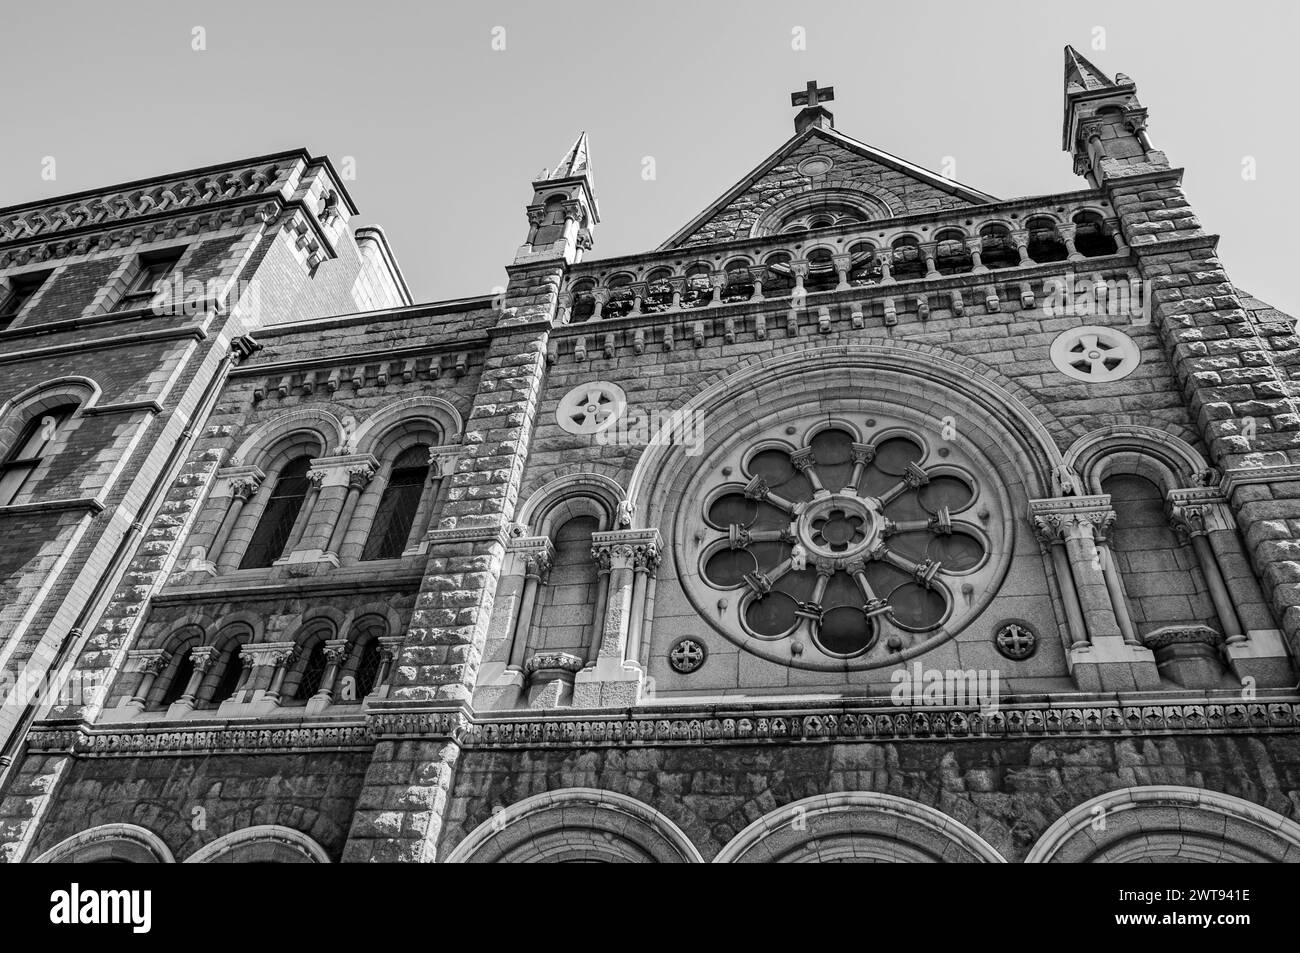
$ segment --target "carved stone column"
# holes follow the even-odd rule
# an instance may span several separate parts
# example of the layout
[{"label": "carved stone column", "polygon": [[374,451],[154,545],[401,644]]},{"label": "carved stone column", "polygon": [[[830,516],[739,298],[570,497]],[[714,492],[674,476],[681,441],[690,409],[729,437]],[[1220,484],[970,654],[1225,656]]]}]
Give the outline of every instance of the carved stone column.
[{"label": "carved stone column", "polygon": [[314,459],[308,475],[320,488],[310,512],[307,505],[313,501],[310,495],[295,525],[296,541],[291,537],[283,556],[274,564],[286,567],[289,575],[307,575],[338,566],[337,546],[341,544],[350,517],[362,490],[378,469],[378,462],[371,454],[345,454]]},{"label": "carved stone column", "polygon": [[508,667],[522,672],[524,657],[534,620],[539,587],[546,583],[554,556],[552,544],[548,538],[542,537],[537,547],[524,556],[524,576],[523,589],[517,604],[511,629],[511,647],[508,658]]},{"label": "carved stone column", "polygon": [[[1257,687],[1289,687],[1295,685],[1295,675],[1284,637],[1266,601],[1254,570],[1245,554],[1234,516],[1226,498],[1216,485],[1170,490],[1167,505],[1172,525],[1190,538],[1224,630],[1222,652],[1236,677]],[[1228,612],[1236,622],[1235,628],[1223,616]]]},{"label": "carved stone column", "polygon": [[325,552],[326,558],[333,556],[336,560],[345,535],[362,493],[366,486],[375,475],[375,468],[370,463],[363,463],[347,467],[348,486],[343,505],[331,533]]},{"label": "carved stone column", "polygon": [[217,650],[214,646],[200,646],[191,650],[190,657],[194,669],[183,693],[170,707],[168,711],[169,716],[187,713],[195,708],[198,694],[204,677],[218,655]]},{"label": "carved stone column", "polygon": [[658,543],[635,546],[633,556],[633,568],[632,613],[629,623],[626,654],[627,659],[640,663],[641,649],[650,597],[653,589],[661,556]]},{"label": "carved stone column", "polygon": [[259,667],[269,667],[272,674],[266,689],[259,694],[255,690],[255,701],[264,701],[269,708],[279,704],[283,682],[291,666],[298,656],[298,647],[294,643],[282,642],[280,643],[267,643],[253,647],[266,652],[259,660]]},{"label": "carved stone column", "polygon": [[128,661],[140,675],[134,691],[121,702],[122,707],[132,709],[138,713],[146,709],[149,696],[159,674],[164,670],[171,659],[170,654],[160,650],[131,650],[128,654]]},{"label": "carved stone column", "polygon": [[610,569],[598,646],[594,663],[587,665],[575,678],[574,703],[576,707],[620,706],[638,704],[645,673],[638,659],[630,654],[630,639],[634,632],[639,639],[642,622],[637,620],[644,617],[645,580],[637,585],[637,562],[642,561],[646,567],[659,561],[662,543],[658,529],[604,531],[593,535],[593,556],[602,560],[608,554]]},{"label": "carved stone column", "polygon": [[[1041,541],[1048,542],[1064,598],[1073,641],[1067,656],[1075,682],[1084,691],[1119,691],[1157,688],[1160,683],[1153,654],[1137,642],[1119,580],[1104,537],[1115,517],[1107,494],[1092,496],[1068,496],[1030,501],[1030,518]],[[1087,642],[1079,644],[1075,631],[1080,621],[1074,618],[1066,580],[1072,583]],[[1056,555],[1059,545],[1066,558]]]},{"label": "carved stone column", "polygon": [[324,644],[324,653],[327,664],[318,689],[307,703],[305,711],[309,714],[314,714],[328,707],[333,701],[335,683],[340,669],[347,657],[349,640],[345,638],[327,639]]},{"label": "carved stone column", "polygon": [[1245,636],[1217,562],[1208,541],[1206,522],[1207,513],[1204,507],[1184,501],[1172,501],[1166,505],[1171,527],[1182,537],[1189,540],[1201,569],[1227,644],[1237,644],[1245,641]]},{"label": "carved stone column", "polygon": [[[518,706],[525,690],[524,662],[527,655],[529,635],[536,615],[537,599],[554,557],[554,546],[548,537],[512,535],[508,542],[500,580],[497,587],[486,654],[480,670],[475,693],[475,705],[485,710],[511,709]],[[515,532],[523,532],[521,525]]]},{"label": "carved stone column", "polygon": [[207,559],[203,565],[189,564],[185,571],[209,571],[211,575],[216,573],[216,564],[220,559],[232,532],[247,502],[253,498],[266,475],[256,467],[229,468],[219,475],[225,486],[219,485],[216,492],[224,491],[227,497],[226,511],[211,542],[207,548]]}]

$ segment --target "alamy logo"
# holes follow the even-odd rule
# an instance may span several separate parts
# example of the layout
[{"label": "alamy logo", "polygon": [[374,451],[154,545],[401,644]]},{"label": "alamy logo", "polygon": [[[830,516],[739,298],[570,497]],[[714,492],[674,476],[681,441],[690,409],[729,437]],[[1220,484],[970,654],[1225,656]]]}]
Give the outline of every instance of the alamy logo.
[{"label": "alamy logo", "polygon": [[1000,694],[998,671],[981,669],[957,670],[924,669],[917,660],[910,671],[905,667],[895,670],[890,677],[894,684],[890,696],[893,703],[900,706],[976,706],[985,714],[992,714],[998,710]]},{"label": "alamy logo", "polygon": [[134,933],[149,933],[151,926],[151,890],[81,890],[78,883],[73,882],[69,890],[54,891],[51,896],[50,922],[57,925],[100,924],[130,924]]}]

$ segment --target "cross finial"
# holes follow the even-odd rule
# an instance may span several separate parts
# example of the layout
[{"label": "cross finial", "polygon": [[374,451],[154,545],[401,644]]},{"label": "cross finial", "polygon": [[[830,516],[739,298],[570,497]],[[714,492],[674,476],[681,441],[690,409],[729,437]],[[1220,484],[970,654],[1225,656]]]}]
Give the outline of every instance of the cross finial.
[{"label": "cross finial", "polygon": [[834,97],[834,91],[833,87],[818,88],[816,81],[808,81],[805,91],[797,91],[791,94],[791,106],[817,107],[820,103],[832,101]]}]

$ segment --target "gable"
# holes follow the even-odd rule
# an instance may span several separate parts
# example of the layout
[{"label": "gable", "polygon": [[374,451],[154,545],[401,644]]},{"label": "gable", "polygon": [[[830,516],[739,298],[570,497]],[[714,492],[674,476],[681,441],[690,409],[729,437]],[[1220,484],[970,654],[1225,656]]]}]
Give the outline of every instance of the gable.
[{"label": "gable", "polygon": [[690,247],[770,233],[786,212],[825,204],[840,208],[845,204],[857,204],[866,218],[872,220],[924,212],[986,204],[996,199],[830,130],[811,129],[791,140],[709,208],[663,244],[661,248]]}]

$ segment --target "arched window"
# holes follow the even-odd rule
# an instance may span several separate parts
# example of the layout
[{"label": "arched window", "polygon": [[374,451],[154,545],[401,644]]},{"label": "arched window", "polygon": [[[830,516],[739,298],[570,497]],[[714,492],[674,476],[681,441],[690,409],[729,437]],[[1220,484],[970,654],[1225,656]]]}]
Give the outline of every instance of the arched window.
[{"label": "arched window", "polygon": [[1020,263],[1019,251],[1007,227],[996,222],[983,227],[980,232],[981,246],[981,260],[983,265],[990,269],[1013,267]]},{"label": "arched window", "polygon": [[592,318],[595,312],[594,281],[590,279],[585,279],[578,282],[573,286],[572,291],[571,322],[587,321]]},{"label": "arched window", "polygon": [[168,678],[162,688],[158,706],[165,709],[181,698],[194,674],[194,665],[190,654],[198,644],[198,638],[193,638],[183,643],[173,651],[173,656],[168,666]]},{"label": "arched window", "polygon": [[792,292],[795,283],[792,268],[792,256],[785,252],[778,252],[769,256],[765,262],[765,276],[763,280],[763,291],[765,297],[783,297],[788,295]]},{"label": "arched window", "polygon": [[371,638],[364,644],[355,675],[356,696],[358,700],[364,698],[374,690],[382,662],[382,646],[378,638]]},{"label": "arched window", "polygon": [[40,465],[63,426],[80,405],[72,402],[58,405],[39,413],[30,420],[0,466],[0,506],[11,505],[17,502],[32,475]]},{"label": "arched window", "polygon": [[876,254],[874,246],[868,243],[859,243],[850,248],[851,263],[849,273],[850,284],[857,286],[873,284],[879,281],[882,275],[879,259]]},{"label": "arched window", "polygon": [[726,264],[724,271],[725,283],[722,295],[722,300],[727,303],[747,300],[753,296],[754,290],[754,284],[747,259],[734,259]]},{"label": "arched window", "polygon": [[702,264],[697,264],[690,267],[686,273],[685,288],[681,297],[681,306],[689,308],[706,306],[712,298],[712,272],[709,266]]},{"label": "arched window", "polygon": [[593,633],[598,576],[596,564],[592,558],[592,534],[601,528],[597,517],[582,515],[568,520],[555,531],[553,538],[555,551],[546,586],[542,587],[539,616],[539,631],[529,641],[533,649],[561,650],[585,656],[591,639],[598,637]]},{"label": "arched window", "polygon": [[1075,247],[1078,252],[1086,257],[1093,257],[1114,254],[1117,250],[1117,245],[1112,235],[1108,232],[1103,219],[1098,213],[1090,211],[1082,211],[1073,218],[1076,226],[1075,239]]},{"label": "arched window", "polygon": [[818,248],[810,252],[807,256],[808,271],[805,280],[805,289],[811,293],[828,290],[832,290],[837,287],[839,279],[832,252],[824,248]]},{"label": "arched window", "polygon": [[309,651],[307,659],[297,683],[293,696],[294,701],[307,702],[320,690],[324,676],[329,664],[325,651],[325,642],[323,638],[318,638],[314,643]]},{"label": "arched window", "polygon": [[1045,216],[1031,219],[1026,222],[1028,233],[1028,253],[1035,263],[1047,263],[1065,260],[1069,255],[1064,243],[1061,239],[1055,221]]},{"label": "arched window", "polygon": [[632,281],[631,277],[627,275],[620,275],[610,279],[608,283],[608,296],[602,311],[602,317],[609,318],[615,318],[622,317],[630,313],[635,303],[635,295],[631,287]]},{"label": "arched window", "polygon": [[[200,695],[205,697],[212,708],[231,698],[239,687],[244,673],[244,662],[242,656],[242,650],[249,636],[246,632],[242,637],[238,635],[227,640],[223,651],[217,660],[211,673],[205,677],[204,683],[211,686],[210,692],[206,692],[201,688]],[[198,701],[206,700],[202,697]]]},{"label": "arched window", "polygon": [[289,462],[281,471],[251,540],[239,565],[240,569],[268,567],[281,556],[307,495],[310,484],[307,475],[311,457],[301,456]]},{"label": "arched window", "polygon": [[964,235],[959,231],[950,229],[939,232],[936,236],[935,261],[936,270],[941,274],[946,275],[965,273],[973,270],[973,260]]},{"label": "arched window", "polygon": [[243,671],[243,662],[241,654],[241,646],[237,644],[227,652],[227,654],[222,663],[223,667],[218,684],[212,695],[212,704],[218,705],[231,697],[239,685]]},{"label": "arched window", "polygon": [[673,288],[671,283],[672,273],[669,269],[663,268],[652,271],[647,277],[646,292],[642,309],[646,314],[671,309],[673,300]]},{"label": "arched window", "polygon": [[891,271],[891,276],[896,280],[905,280],[925,277],[927,268],[918,240],[912,236],[904,236],[894,241],[892,247],[893,251]]},{"label": "arched window", "polygon": [[1117,517],[1112,534],[1111,549],[1123,580],[1130,612],[1140,637],[1155,628],[1173,624],[1213,624],[1215,617],[1214,610],[1191,548],[1181,542],[1169,525],[1161,489],[1145,477],[1127,474],[1113,474],[1102,482],[1102,492],[1109,494]]},{"label": "arched window", "polygon": [[406,548],[429,474],[429,446],[418,444],[402,452],[394,462],[390,477],[379,504],[361,557],[363,561],[399,557]]}]

